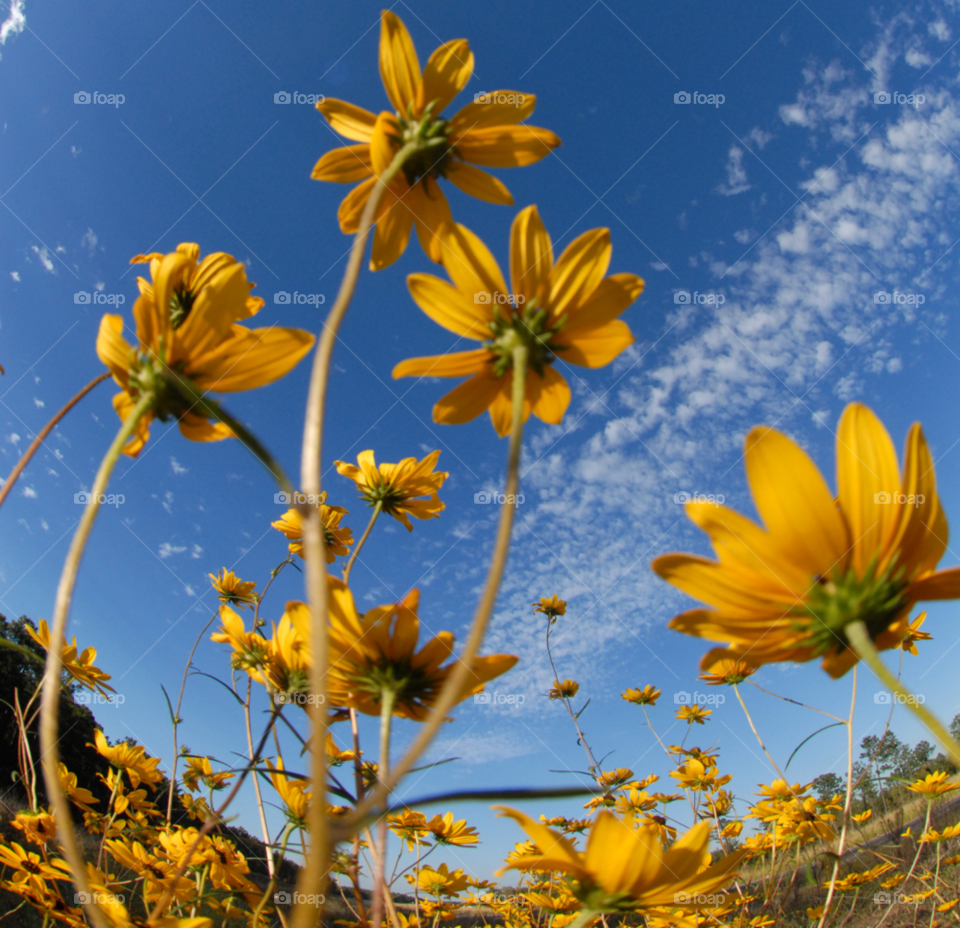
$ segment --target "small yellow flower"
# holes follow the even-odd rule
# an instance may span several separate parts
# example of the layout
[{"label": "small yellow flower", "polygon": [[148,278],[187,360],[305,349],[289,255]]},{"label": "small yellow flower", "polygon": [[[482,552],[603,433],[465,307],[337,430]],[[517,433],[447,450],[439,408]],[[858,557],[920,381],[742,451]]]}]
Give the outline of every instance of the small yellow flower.
[{"label": "small yellow flower", "polygon": [[464,871],[460,869],[449,871],[446,864],[440,864],[439,868],[422,867],[416,881],[417,885],[422,891],[435,896],[454,896],[468,887],[467,879],[463,875]]},{"label": "small yellow flower", "polygon": [[431,833],[427,825],[427,819],[423,813],[413,810],[405,810],[401,813],[387,816],[388,827],[399,837],[406,842],[407,850],[413,852],[417,845],[425,843],[421,840]]},{"label": "small yellow flower", "polygon": [[576,681],[565,679],[563,682],[555,681],[548,695],[551,700],[569,699],[575,697],[579,689],[579,685]]},{"label": "small yellow flower", "polygon": [[[64,644],[61,653],[62,668],[78,683],[86,688],[106,696],[108,692],[116,692],[105,681],[111,679],[111,675],[104,672],[94,665],[97,653],[96,648],[88,647],[79,655],[75,636],[71,645]],[[24,627],[29,635],[46,650],[49,650],[50,636],[48,625],[44,619],[38,621],[38,630],[34,631],[30,624],[25,623]]]},{"label": "small yellow flower", "polygon": [[214,772],[210,763],[210,758],[203,756],[187,756],[187,767],[182,776],[183,783],[189,791],[196,792],[201,781],[208,788],[216,791],[224,788],[236,774],[224,771]]},{"label": "small yellow flower", "polygon": [[686,721],[688,725],[698,724],[703,725],[707,719],[712,714],[712,710],[706,709],[699,705],[693,705],[689,706],[681,706],[676,712],[675,716],[677,720]]},{"label": "small yellow flower", "polygon": [[213,253],[200,260],[200,245],[182,242],[172,254],[136,255],[130,263],[149,263],[152,282],[138,276],[140,295],[133,308],[139,346],[135,349],[123,338],[124,322],[122,315],[103,315],[96,344],[97,353],[123,391],[113,397],[113,406],[124,422],[143,393],[151,393],[155,400],[149,413],[142,417],[123,453],[135,458],[148,439],[151,419],[177,419],[181,433],[193,442],[219,441],[234,435],[228,427],[195,412],[196,401],[184,396],[168,377],[171,370],[190,380],[199,391],[225,393],[244,391],[270,384],[287,374],[310,351],[315,337],[306,331],[275,326],[253,329],[237,324],[259,312],[264,300],[249,295],[254,285],[247,281],[244,265],[225,253]]},{"label": "small yellow flower", "polygon": [[[354,541],[352,531],[348,526],[340,527],[340,521],[349,511],[341,507],[326,504],[326,494],[322,493],[319,508],[320,521],[323,527],[325,544],[325,559],[328,564],[333,562],[337,556],[345,557]],[[278,520],[270,525],[285,535],[289,541],[288,550],[303,559],[302,526],[299,510],[291,508]]]},{"label": "small yellow flower", "polygon": [[384,463],[376,466],[373,449],[359,453],[356,466],[339,460],[334,462],[338,472],[354,481],[361,495],[371,507],[379,506],[381,511],[400,521],[410,532],[413,528],[408,515],[423,520],[439,517],[446,505],[439,500],[438,493],[449,473],[434,471],[440,452],[435,451],[420,461],[413,457],[406,458],[396,464]]},{"label": "small yellow flower", "polygon": [[256,582],[246,582],[237,577],[233,572],[224,567],[219,571],[218,575],[208,574],[212,585],[221,603],[244,607],[253,608],[257,600],[257,594],[253,592],[256,586]]},{"label": "small yellow flower", "polygon": [[711,665],[708,672],[700,674],[699,678],[711,686],[728,685],[733,685],[741,683],[756,672],[756,668],[752,667],[743,660],[736,660],[729,658],[722,658]]},{"label": "small yellow flower", "polygon": [[734,838],[739,837],[743,829],[743,822],[739,821],[735,821],[728,824],[720,831],[721,837],[728,838]]},{"label": "small yellow flower", "polygon": [[948,792],[960,789],[960,783],[951,783],[947,781],[949,775],[943,771],[929,774],[922,780],[917,780],[908,786],[909,790],[922,794],[931,799],[935,796],[944,794]]},{"label": "small yellow flower", "polygon": [[271,781],[284,804],[288,819],[299,827],[305,827],[311,795],[309,781],[301,778],[293,778],[286,775],[282,758],[278,758],[276,766],[268,759],[266,763],[270,771]]},{"label": "small yellow flower", "polygon": [[923,611],[910,623],[906,635],[900,645],[901,649],[915,656],[919,655],[915,643],[918,641],[933,640],[932,636],[920,630],[927,616],[927,612]]},{"label": "small yellow flower", "polygon": [[642,690],[629,688],[622,694],[621,698],[631,703],[639,705],[655,705],[661,694],[661,690],[656,688],[648,683]]},{"label": "small yellow flower", "polygon": [[24,833],[24,838],[34,844],[42,846],[56,837],[56,824],[52,815],[47,812],[41,811],[36,813],[26,812],[17,814],[10,824]]},{"label": "small yellow flower", "polygon": [[851,816],[852,820],[857,823],[860,824],[865,822],[871,818],[873,813],[873,809],[868,809],[861,813]]},{"label": "small yellow flower", "polygon": [[554,620],[559,616],[563,616],[566,612],[567,602],[561,599],[556,595],[548,597],[543,597],[539,600],[531,604],[534,608],[534,614],[541,613],[547,616],[548,619]]},{"label": "small yellow flower", "polygon": [[80,808],[87,812],[93,812],[88,806],[100,802],[89,790],[78,786],[78,780],[76,775],[68,770],[64,764],[59,763],[59,776],[61,787],[69,799]]},{"label": "small yellow flower", "polygon": [[438,815],[425,824],[428,832],[433,835],[436,844],[440,845],[463,846],[471,846],[477,844],[479,840],[476,828],[467,825],[466,820],[454,821],[453,813],[449,812],[442,816]]},{"label": "small yellow flower", "polygon": [[328,732],[325,745],[328,763],[332,766],[339,766],[346,762],[351,762],[355,760],[357,755],[353,750],[341,751],[335,741],[332,734]]},{"label": "small yellow flower", "polygon": [[143,746],[121,742],[110,748],[105,737],[100,729],[95,729],[95,747],[98,753],[114,766],[126,770],[134,789],[142,782],[152,787],[162,779],[162,773],[156,769],[160,759],[148,757]]}]

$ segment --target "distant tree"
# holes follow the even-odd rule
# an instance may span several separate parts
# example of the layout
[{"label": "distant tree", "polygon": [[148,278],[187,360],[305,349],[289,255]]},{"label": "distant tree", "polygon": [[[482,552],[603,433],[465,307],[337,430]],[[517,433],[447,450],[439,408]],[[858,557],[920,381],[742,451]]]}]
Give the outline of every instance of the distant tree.
[{"label": "distant tree", "polygon": [[818,776],[811,784],[817,796],[821,802],[827,802],[835,795],[843,793],[845,789],[845,784],[843,778],[832,772]]}]

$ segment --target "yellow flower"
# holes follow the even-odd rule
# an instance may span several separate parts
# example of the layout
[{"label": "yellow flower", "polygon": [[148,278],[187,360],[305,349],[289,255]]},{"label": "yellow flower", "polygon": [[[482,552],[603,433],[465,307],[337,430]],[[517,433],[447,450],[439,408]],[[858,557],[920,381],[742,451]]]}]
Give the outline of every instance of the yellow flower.
[{"label": "yellow flower", "polygon": [[579,689],[579,685],[576,681],[565,679],[563,682],[556,681],[549,692],[549,698],[552,700],[566,699],[575,697]]},{"label": "yellow flower", "polygon": [[149,263],[153,283],[138,277],[140,295],[133,308],[139,347],[133,348],[123,337],[124,322],[122,315],[103,315],[97,341],[97,353],[123,391],[113,398],[113,406],[124,422],[142,393],[152,393],[155,398],[151,410],[141,420],[123,452],[135,458],[149,438],[149,423],[154,417],[164,421],[176,417],[182,434],[192,441],[214,441],[233,436],[230,428],[193,411],[196,404],[171,383],[168,374],[171,369],[191,381],[198,390],[225,393],[247,390],[271,383],[288,373],[311,349],[315,338],[306,331],[275,326],[251,330],[237,323],[258,313],[264,300],[248,295],[253,285],[247,281],[244,265],[225,253],[212,253],[200,261],[198,244],[182,242],[172,254],[136,255],[130,263]]},{"label": "yellow flower", "polygon": [[379,116],[339,99],[326,99],[316,106],[337,133],[359,144],[333,150],[319,159],[311,175],[314,179],[344,183],[362,181],[341,203],[338,215],[341,229],[347,235],[357,231],[361,214],[373,188],[402,146],[414,140],[420,143],[385,191],[377,215],[370,266],[374,271],[390,265],[405,251],[413,225],[424,250],[434,262],[444,260],[440,235],[452,222],[449,206],[437,180],[445,178],[464,192],[487,202],[511,205],[514,199],[499,180],[474,166],[508,167],[532,165],[561,143],[552,132],[524,124],[534,111],[536,96],[498,90],[485,99],[468,104],[449,119],[439,115],[464,87],[473,73],[474,58],[465,39],[444,42],[430,57],[423,73],[412,41],[403,22],[391,11],[382,11],[379,72],[394,113],[381,112]]},{"label": "yellow flower", "polygon": [[269,759],[265,762],[270,770],[271,782],[283,801],[288,819],[298,826],[305,827],[311,792],[309,781],[299,778],[290,778],[285,774],[282,758],[278,758],[276,768]]},{"label": "yellow flower", "polygon": [[687,515],[710,536],[719,561],[673,553],[654,560],[652,569],[686,593],[709,604],[713,609],[695,609],[675,617],[669,625],[682,632],[728,644],[707,654],[700,665],[707,671],[721,658],[748,659],[752,667],[775,661],[808,661],[822,656],[824,669],[834,678],[843,675],[858,659],[846,645],[845,628],[852,621],[863,620],[878,650],[898,647],[908,632],[908,615],[915,601],[960,598],[960,567],[934,573],[948,543],[947,522],[937,494],[933,462],[919,423],[908,431],[902,477],[893,445],[880,420],[866,407],[855,402],[846,408],[838,426],[836,448],[838,494],[836,500],[810,457],[797,445],[777,430],[757,426],[745,439],[745,469],[764,528],[731,510],[709,504],[687,503]]},{"label": "yellow flower", "polygon": [[452,812],[448,812],[442,817],[438,814],[426,824],[427,831],[433,835],[437,845],[469,846],[477,844],[479,840],[476,828],[467,825],[466,820],[454,820]]},{"label": "yellow flower", "polygon": [[[326,494],[321,493],[322,501],[318,507],[321,523],[323,527],[325,544],[325,559],[328,564],[333,562],[337,556],[346,556],[349,552],[349,546],[353,544],[352,530],[348,526],[340,527],[342,516],[348,514],[348,510],[338,506],[333,506],[325,504]],[[303,559],[302,526],[299,510],[291,508],[278,520],[270,525],[285,535],[289,541],[288,550]]]},{"label": "yellow flower", "polygon": [[554,359],[589,368],[605,367],[635,340],[626,323],[617,319],[642,292],[644,282],[636,275],[621,273],[605,277],[612,251],[608,229],[592,229],[573,241],[554,264],[552,243],[534,205],[518,213],[512,225],[510,254],[511,292],[494,257],[479,238],[460,224],[444,242],[449,254],[444,263],[453,285],[428,274],[410,274],[407,284],[415,301],[429,317],[459,337],[483,342],[477,350],[404,360],[394,368],[392,376],[471,377],[436,403],[432,416],[437,423],[456,424],[471,421],[487,409],[500,437],[510,432],[513,349],[525,346],[529,352],[523,420],[532,413],[549,424],[560,424],[570,400],[570,387],[554,365]]},{"label": "yellow flower", "polygon": [[468,884],[467,879],[463,875],[464,870],[460,869],[449,871],[446,864],[442,864],[437,868],[423,867],[420,871],[416,881],[419,888],[430,895],[441,896],[453,896],[466,889]]},{"label": "yellow flower", "polygon": [[[104,695],[115,690],[104,682],[111,679],[111,675],[104,672],[94,665],[97,653],[96,648],[88,647],[79,655],[75,636],[71,645],[64,644],[61,653],[63,669],[75,680],[85,688],[99,692]],[[29,623],[24,626],[29,635],[46,650],[49,650],[50,634],[46,621],[41,618],[38,623],[38,630],[34,631]]]},{"label": "yellow flower", "polygon": [[387,816],[388,827],[399,837],[406,842],[407,850],[412,852],[416,846],[422,843],[421,839],[426,837],[430,833],[426,817],[423,813],[413,810],[405,810],[401,813]]},{"label": "yellow flower", "polygon": [[680,766],[674,771],[670,771],[670,776],[676,779],[681,787],[694,790],[712,790],[717,789],[732,780],[732,775],[718,776],[718,771],[716,767],[706,765],[695,759],[691,758],[684,764]]},{"label": "yellow flower", "polygon": [[566,612],[567,602],[561,599],[556,595],[549,597],[543,597],[539,600],[531,604],[534,608],[534,614],[541,613],[547,616],[549,620],[554,620],[559,616],[563,616]]},{"label": "yellow flower", "polygon": [[872,817],[873,811],[872,809],[868,809],[861,813],[851,816],[852,820],[857,823],[860,824],[864,823]]},{"label": "yellow flower", "polygon": [[396,464],[384,463],[376,465],[373,450],[367,450],[359,453],[356,466],[342,461],[334,461],[338,473],[354,481],[361,495],[371,507],[379,505],[381,510],[404,524],[408,531],[413,531],[408,515],[423,520],[438,517],[445,507],[437,495],[449,473],[434,471],[440,452],[435,451],[420,461],[413,457],[405,458]]},{"label": "yellow flower", "polygon": [[745,661],[726,658],[717,661],[712,665],[710,672],[700,674],[699,678],[711,686],[739,684],[756,672],[756,668],[751,667]]},{"label": "yellow flower", "polygon": [[325,744],[325,750],[328,763],[332,766],[339,766],[346,762],[355,761],[357,754],[351,750],[345,751],[341,751],[335,741],[332,734],[328,731]]},{"label": "yellow flower", "polygon": [[721,837],[728,838],[734,838],[739,837],[742,832],[744,822],[736,821],[728,824],[724,827],[720,833]]},{"label": "yellow flower", "polygon": [[536,843],[536,850],[511,862],[506,869],[558,871],[574,878],[570,890],[585,907],[597,912],[635,911],[657,915],[663,907],[677,907],[689,911],[706,907],[698,899],[726,885],[737,871],[743,855],[738,853],[724,857],[713,866],[708,848],[711,825],[705,822],[697,824],[668,850],[662,852],[657,829],[620,820],[607,811],[599,814],[590,832],[585,853],[579,853],[567,839],[521,812],[498,806],[504,815],[513,818]]},{"label": "yellow flower", "polygon": [[675,718],[681,721],[686,721],[688,725],[698,724],[703,725],[707,719],[712,713],[712,710],[706,709],[699,705],[693,705],[689,706],[682,706],[676,711]]},{"label": "yellow flower", "polygon": [[634,772],[629,768],[616,768],[615,770],[602,772],[598,778],[598,784],[608,789],[615,788],[621,788],[633,778]]},{"label": "yellow flower", "polygon": [[927,616],[926,611],[922,611],[910,624],[907,630],[907,633],[900,645],[901,649],[915,656],[919,655],[915,642],[926,640],[933,640],[931,635],[920,630]]},{"label": "yellow flower", "polygon": [[917,780],[908,786],[909,790],[925,795],[932,799],[935,796],[956,790],[960,787],[960,783],[953,783],[947,782],[948,774],[942,771],[929,774],[922,780]]},{"label": "yellow flower", "polygon": [[629,688],[622,694],[621,698],[634,704],[641,705],[655,705],[661,694],[661,690],[654,687],[648,683],[642,690]]},{"label": "yellow flower", "polygon": [[231,772],[213,772],[209,757],[189,756],[187,760],[187,767],[182,776],[184,786],[192,792],[197,791],[200,780],[211,790],[220,790],[236,775]]},{"label": "yellow flower", "polygon": [[88,812],[93,812],[88,806],[100,802],[89,790],[78,786],[78,780],[76,774],[70,772],[62,762],[58,766],[61,787],[69,799],[80,808]]},{"label": "yellow flower", "polygon": [[24,833],[24,838],[32,843],[42,846],[56,837],[56,824],[52,815],[43,811],[35,813],[29,812],[18,813],[10,823],[14,827]]},{"label": "yellow flower", "polygon": [[[454,635],[442,630],[417,652],[420,623],[417,615],[419,591],[414,589],[399,603],[375,607],[361,618],[357,615],[352,595],[341,581],[329,577],[330,607],[330,697],[334,704],[352,707],[366,714],[379,715],[381,698],[389,691],[394,699],[394,715],[422,722],[453,668],[454,663],[441,666],[453,653]],[[457,701],[482,691],[486,682],[506,672],[517,662],[517,656],[499,654],[475,658],[470,677]]]},{"label": "yellow flower", "polygon": [[221,603],[253,608],[257,600],[257,594],[253,592],[256,586],[256,582],[244,582],[231,571],[224,567],[219,571],[218,575],[207,574]]},{"label": "yellow flower", "polygon": [[44,880],[71,880],[70,870],[65,863],[57,859],[51,863],[36,853],[26,850],[15,841],[8,844],[0,844],[0,865],[10,868],[13,872],[12,880],[14,884],[26,882],[35,887],[41,887]]},{"label": "yellow flower", "polygon": [[105,737],[100,729],[95,729],[95,747],[98,753],[114,766],[126,770],[134,789],[142,782],[152,787],[162,779],[162,773],[156,769],[159,762],[158,758],[147,757],[144,747],[121,742],[110,748]]}]

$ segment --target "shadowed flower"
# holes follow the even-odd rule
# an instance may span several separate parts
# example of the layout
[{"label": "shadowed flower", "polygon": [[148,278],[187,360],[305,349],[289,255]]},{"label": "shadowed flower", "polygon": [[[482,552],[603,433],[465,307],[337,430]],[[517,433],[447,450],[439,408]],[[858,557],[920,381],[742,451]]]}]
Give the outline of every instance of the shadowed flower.
[{"label": "shadowed flower", "polygon": [[846,626],[862,620],[878,651],[898,647],[908,633],[908,615],[916,601],[960,598],[960,567],[935,572],[948,543],[947,521],[938,497],[933,463],[920,424],[912,425],[907,436],[902,476],[890,436],[874,412],[857,402],[846,407],[836,431],[837,491],[836,500],[809,455],[782,433],[766,427],[753,428],[745,440],[745,462],[750,488],[764,528],[726,507],[688,502],[686,514],[710,536],[718,562],[680,553],[657,558],[651,566],[661,577],[714,608],[690,610],[672,619],[671,628],[727,645],[707,653],[700,666],[707,671],[721,658],[746,659],[753,666],[776,661],[808,661],[822,656],[822,667],[834,678],[842,675],[859,660],[847,645]]},{"label": "shadowed flower", "polygon": [[446,42],[433,52],[422,74],[413,42],[403,22],[394,13],[384,10],[381,17],[380,74],[394,112],[373,113],[340,100],[326,98],[316,106],[337,133],[359,144],[329,151],[317,163],[311,175],[314,179],[343,183],[362,182],[342,201],[338,214],[341,230],[348,235],[356,232],[371,191],[401,148],[415,142],[400,171],[389,184],[378,209],[370,266],[374,271],[392,264],[406,249],[412,225],[426,254],[435,262],[443,261],[441,234],[452,222],[449,206],[438,181],[442,177],[469,195],[488,202],[512,205],[513,199],[504,184],[478,167],[512,167],[533,164],[561,143],[554,133],[522,123],[533,114],[536,96],[498,90],[466,106],[448,119],[440,114],[465,86],[473,72],[474,57],[465,39]]},{"label": "shadowed flower", "polygon": [[288,777],[285,773],[282,758],[278,758],[276,767],[269,759],[265,762],[270,770],[271,781],[283,802],[288,820],[298,827],[306,827],[308,807],[310,800],[310,785],[308,780]]},{"label": "shadowed flower", "polygon": [[575,697],[579,689],[579,685],[576,681],[565,679],[563,682],[555,681],[548,695],[551,700],[569,699]]},{"label": "shadowed flower", "polygon": [[494,426],[501,438],[511,430],[513,351],[526,346],[528,356],[523,421],[532,413],[546,423],[560,424],[570,400],[570,387],[552,363],[557,359],[588,368],[604,367],[635,341],[626,323],[617,319],[641,293],[645,282],[635,275],[621,273],[605,277],[612,251],[608,229],[592,229],[573,241],[554,264],[553,245],[534,205],[519,212],[512,225],[510,255],[512,291],[508,290],[499,266],[481,239],[459,224],[445,242],[449,255],[444,264],[453,284],[425,274],[410,274],[407,284],[415,301],[429,317],[458,336],[484,343],[477,350],[404,360],[393,369],[393,377],[470,377],[434,405],[433,419],[442,424],[467,423],[488,409]]},{"label": "shadowed flower", "polygon": [[[344,515],[348,514],[348,510],[321,502],[318,508],[325,539],[324,549],[326,562],[332,564],[337,556],[345,557],[354,541],[352,531],[348,526],[341,527],[340,523]],[[285,535],[289,542],[287,550],[303,559],[302,524],[299,511],[291,508],[278,520],[270,525]],[[327,495],[322,492],[321,496],[324,501]]]},{"label": "shadowed flower", "polygon": [[160,759],[147,757],[145,747],[122,741],[113,747],[109,746],[101,729],[95,729],[95,747],[98,753],[111,764],[126,771],[134,788],[138,787],[141,781],[152,787],[162,779],[162,773],[156,769]]},{"label": "shadowed flower", "polygon": [[566,838],[520,812],[501,806],[494,806],[518,823],[537,845],[535,851],[512,860],[506,869],[558,871],[571,877],[570,890],[588,910],[598,913],[632,911],[653,915],[664,914],[662,907],[682,908],[686,913],[707,908],[706,896],[726,885],[736,873],[743,855],[739,853],[726,856],[711,866],[711,857],[708,847],[712,825],[706,821],[696,825],[667,850],[662,850],[659,829],[645,824],[635,825],[631,818],[624,822],[608,812],[600,812],[589,834],[585,852],[581,855]]},{"label": "shadowed flower", "polygon": [[36,813],[30,812],[25,812],[17,814],[10,824],[15,828],[23,832],[24,838],[32,843],[42,846],[56,837],[56,824],[52,815],[47,812],[41,811]]},{"label": "shadowed flower", "polygon": [[370,505],[400,521],[410,532],[413,528],[408,516],[423,520],[439,517],[446,505],[439,500],[438,493],[449,473],[434,471],[441,451],[435,451],[420,461],[413,457],[406,458],[395,464],[383,462],[377,467],[373,450],[365,450],[358,455],[356,466],[340,460],[333,462],[339,474],[354,481],[361,496]]},{"label": "shadowed flower", "polygon": [[257,594],[253,592],[256,586],[256,582],[244,582],[231,571],[224,567],[219,571],[218,575],[207,574],[221,603],[244,607],[253,608],[257,601]]},{"label": "shadowed flower", "polygon": [[[86,647],[79,655],[75,636],[71,645],[64,644],[61,653],[62,669],[78,683],[86,688],[105,696],[115,690],[104,682],[111,679],[111,675],[104,672],[94,665],[97,654],[96,648]],[[27,633],[46,650],[49,650],[50,634],[46,621],[41,618],[38,623],[38,629],[36,632],[29,623],[24,624]]]},{"label": "shadowed flower", "polygon": [[190,440],[204,442],[232,437],[232,431],[220,421],[212,421],[195,411],[196,403],[171,382],[170,370],[191,381],[198,391],[239,392],[272,383],[288,373],[311,349],[315,337],[303,330],[273,326],[251,330],[237,323],[258,313],[264,300],[249,295],[254,285],[247,280],[243,264],[225,253],[212,253],[199,261],[199,245],[182,242],[172,254],[136,255],[130,263],[149,263],[152,282],[138,276],[140,294],[133,308],[138,345],[135,349],[123,337],[124,321],[122,315],[103,315],[97,340],[97,353],[123,391],[113,397],[114,408],[124,422],[141,395],[149,393],[155,398],[149,412],[143,416],[123,452],[135,458],[149,438],[150,420],[177,418],[181,433]]},{"label": "shadowed flower", "polygon": [[543,597],[539,600],[531,604],[534,608],[534,614],[541,613],[545,615],[552,622],[559,616],[563,616],[566,612],[567,602],[561,599],[556,595],[549,597]]},{"label": "shadowed flower", "polygon": [[467,825],[466,819],[454,821],[453,813],[449,812],[442,816],[438,814],[426,824],[426,828],[433,836],[437,845],[472,846],[479,842],[476,828]]},{"label": "shadowed flower", "polygon": [[621,698],[629,702],[639,705],[655,705],[661,694],[661,690],[654,687],[648,683],[642,690],[629,688],[622,694]]},{"label": "shadowed flower", "polygon": [[755,673],[757,669],[748,665],[745,661],[728,658],[723,658],[712,664],[710,672],[700,674],[699,678],[712,686],[739,684]]},{"label": "shadowed flower", "polygon": [[[380,715],[383,696],[390,693],[394,715],[419,721],[424,720],[455,665],[456,661],[443,665],[453,654],[454,635],[443,630],[417,651],[420,625],[417,613],[420,592],[414,589],[399,603],[377,607],[358,618],[350,590],[335,578],[327,578],[330,597],[330,699],[335,705],[352,707],[368,715]],[[482,691],[486,683],[513,667],[518,658],[512,655],[500,654],[474,658],[472,670],[457,702]]]}]

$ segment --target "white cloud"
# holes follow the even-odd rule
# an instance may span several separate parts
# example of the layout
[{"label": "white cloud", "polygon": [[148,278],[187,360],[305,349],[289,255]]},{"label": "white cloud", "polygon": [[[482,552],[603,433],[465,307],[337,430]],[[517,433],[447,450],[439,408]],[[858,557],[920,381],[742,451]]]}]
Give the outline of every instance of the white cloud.
[{"label": "white cloud", "polygon": [[172,470],[175,475],[180,475],[188,473],[189,469],[179,464],[176,458],[172,457],[171,456],[170,461]]},{"label": "white cloud", "polygon": [[49,251],[45,245],[43,248],[39,248],[35,245],[31,245],[31,249],[37,256],[44,268],[51,273],[55,273],[55,267]]},{"label": "white cloud", "polygon": [[8,37],[22,32],[26,25],[24,9],[24,0],[11,0],[8,17],[0,25],[0,45],[5,45]]},{"label": "white cloud", "polygon": [[18,271],[13,271],[9,273],[11,277],[14,281],[19,282],[21,279]]},{"label": "white cloud", "polygon": [[727,180],[716,188],[716,192],[720,193],[725,196],[732,196],[750,190],[751,186],[748,182],[747,173],[743,164],[744,150],[734,143],[729,150],[726,168]]},{"label": "white cloud", "polygon": [[165,559],[177,554],[183,553],[187,550],[187,546],[176,546],[168,542],[165,542],[160,544],[158,551],[160,558]]},{"label": "white cloud", "polygon": [[91,255],[95,252],[98,242],[98,238],[96,234],[90,227],[79,240],[82,247],[86,248]]}]

